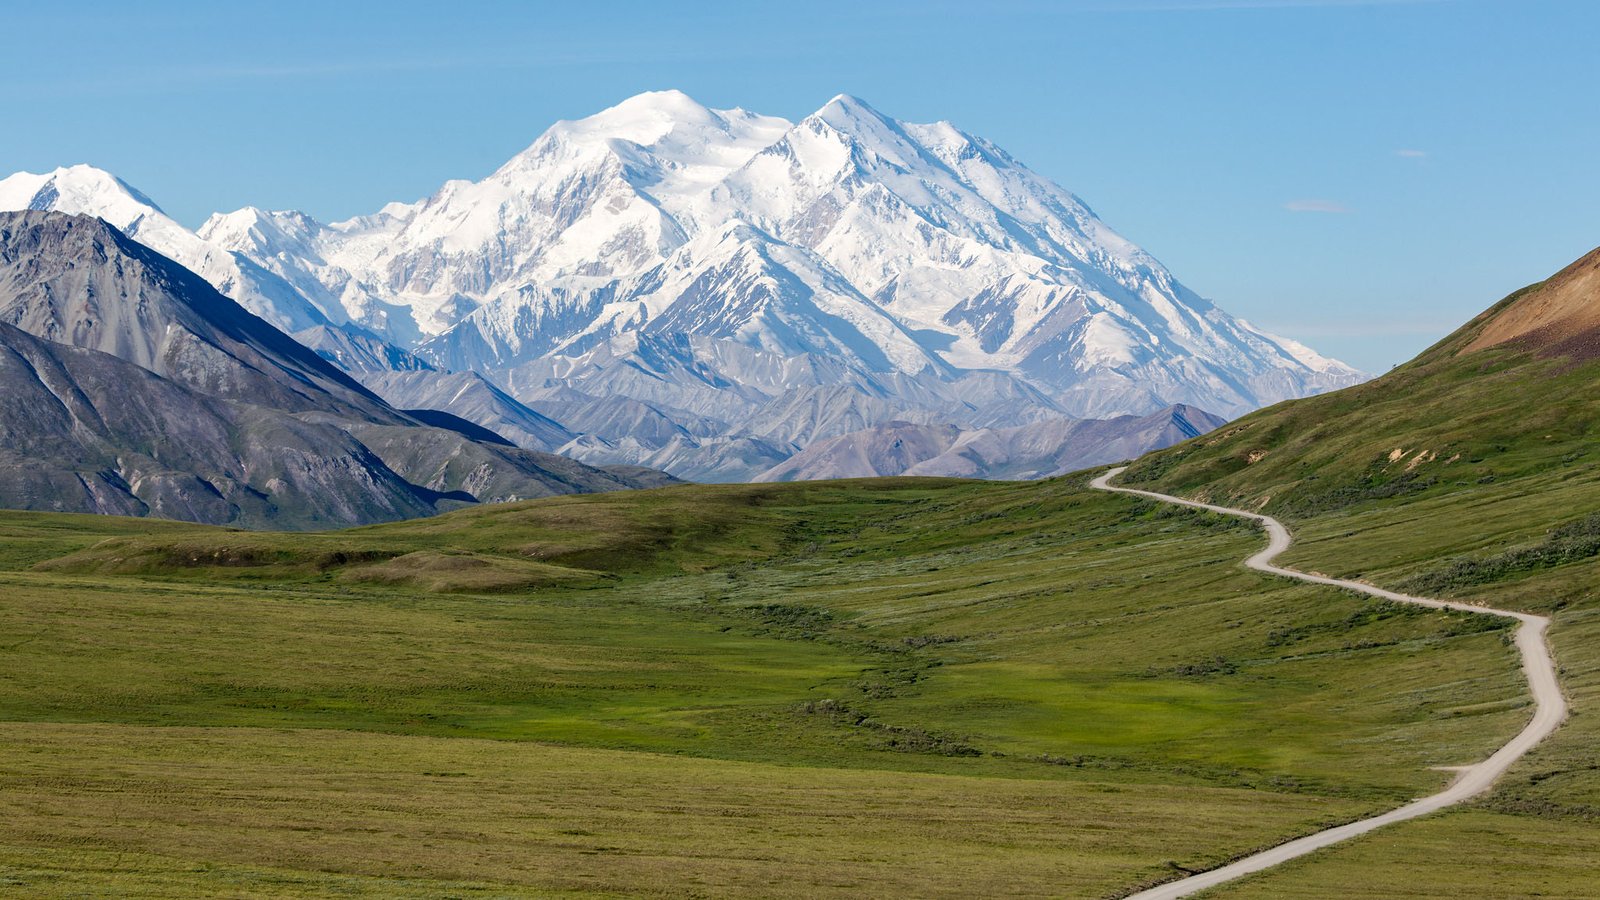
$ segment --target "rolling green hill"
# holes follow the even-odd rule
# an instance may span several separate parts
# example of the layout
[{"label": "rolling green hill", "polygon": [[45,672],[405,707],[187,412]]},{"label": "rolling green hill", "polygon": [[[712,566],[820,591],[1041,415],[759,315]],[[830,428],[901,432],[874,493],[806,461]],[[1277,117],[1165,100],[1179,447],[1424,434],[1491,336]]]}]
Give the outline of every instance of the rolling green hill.
[{"label": "rolling green hill", "polygon": [[1492,620],[1375,605],[1336,591],[1272,580],[1237,565],[1260,538],[1238,522],[1089,491],[1079,478],[1021,485],[910,479],[752,486],[692,486],[476,508],[425,520],[321,534],[271,534],[83,516],[0,513],[0,721],[0,879],[30,893],[309,895],[627,893],[843,896],[1110,895],[1397,803],[1448,778],[1433,768],[1479,757],[1517,727],[1522,699],[1512,654]]},{"label": "rolling green hill", "polygon": [[1512,294],[1410,362],[1366,384],[1330,394],[1284,403],[1239,419],[1219,431],[1144,457],[1123,478],[1302,519],[1392,499],[1417,500],[1459,494],[1467,497],[1496,482],[1561,473],[1577,477],[1600,462],[1600,272],[1599,249],[1548,280]]},{"label": "rolling green hill", "polygon": [[[1219,897],[1348,896],[1582,896],[1592,892],[1593,860],[1600,846],[1600,727],[1593,715],[1600,698],[1600,250],[1544,282],[1516,292],[1404,366],[1366,385],[1261,411],[1212,434],[1142,459],[1124,476],[1124,482],[1265,510],[1284,519],[1298,535],[1286,564],[1420,593],[1486,602],[1553,615],[1550,639],[1574,710],[1570,721],[1474,808],[1406,824],[1214,894]],[[1588,888],[1565,881],[1559,873],[1583,856],[1590,859]]]}]

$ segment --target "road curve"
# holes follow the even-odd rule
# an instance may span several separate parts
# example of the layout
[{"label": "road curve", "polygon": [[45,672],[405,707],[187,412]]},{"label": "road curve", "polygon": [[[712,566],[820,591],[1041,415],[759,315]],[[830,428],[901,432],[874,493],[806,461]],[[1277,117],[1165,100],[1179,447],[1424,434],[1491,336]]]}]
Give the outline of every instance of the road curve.
[{"label": "road curve", "polygon": [[1567,706],[1545,638],[1550,621],[1547,617],[1481,606],[1410,596],[1356,582],[1303,573],[1273,565],[1271,561],[1290,546],[1292,538],[1285,526],[1271,516],[1191,501],[1160,493],[1114,486],[1109,482],[1127,467],[1114,468],[1090,482],[1095,489],[1134,495],[1218,513],[1251,519],[1261,524],[1269,535],[1269,546],[1245,560],[1249,568],[1303,581],[1344,588],[1391,601],[1511,618],[1521,622],[1514,637],[1536,709],[1531,720],[1520,733],[1485,760],[1463,770],[1449,788],[1383,814],[1324,830],[1236,860],[1228,865],[1132,894],[1125,900],[1173,900],[1260,871],[1391,824],[1423,816],[1467,800],[1484,792],[1515,762],[1556,729],[1566,717]]}]

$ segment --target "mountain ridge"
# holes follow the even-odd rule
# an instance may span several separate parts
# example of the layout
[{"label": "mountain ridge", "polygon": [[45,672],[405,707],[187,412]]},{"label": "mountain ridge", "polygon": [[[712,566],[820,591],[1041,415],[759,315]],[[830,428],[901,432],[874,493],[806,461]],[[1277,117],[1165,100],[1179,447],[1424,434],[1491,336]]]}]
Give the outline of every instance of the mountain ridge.
[{"label": "mountain ridge", "polygon": [[[739,110],[709,110],[678,91],[636,96],[589,118],[559,122],[482,182],[450,181],[428,198],[326,226],[300,213],[248,209],[214,215],[192,240],[255,263],[282,285],[293,285],[334,325],[355,321],[403,347],[418,344],[474,316],[491,359],[452,359],[453,367],[495,368],[560,349],[583,335],[645,327],[681,298],[653,294],[652,270],[695,237],[736,222],[758,230],[740,243],[795,246],[814,253],[823,270],[795,275],[806,289],[829,280],[856,288],[852,308],[880,306],[911,331],[938,337],[933,353],[957,368],[1002,368],[1056,385],[1083,414],[1158,409],[1160,400],[1194,403],[1226,414],[1360,377],[1350,369],[1233,319],[1182,286],[1152,257],[1107,227],[1082,201],[1033,172],[992,144],[944,122],[920,125],[893,120],[852,96],[841,95],[796,124]],[[1214,365],[1248,369],[1243,378],[1217,377]]]},{"label": "mountain ridge", "polygon": [[298,529],[353,525],[426,515],[468,504],[662,483],[650,474],[600,470],[567,458],[520,448],[479,426],[426,410],[413,415],[390,405],[334,365],[221,294],[195,273],[127,236],[102,219],[53,211],[0,212],[0,365],[7,388],[0,402],[0,505],[20,508],[172,517],[217,524]]},{"label": "mountain ridge", "polygon": [[[586,118],[558,122],[481,181],[453,179],[425,198],[324,224],[303,213],[253,208],[215,214],[191,234],[124,182],[84,166],[0,180],[0,205],[105,207],[111,221],[181,262],[358,377],[376,381],[392,370],[471,370],[532,410],[557,393],[576,406],[639,401],[668,416],[720,420],[719,446],[742,440],[756,455],[897,420],[1007,429],[1062,415],[1077,419],[1146,415],[1180,403],[1231,417],[1272,402],[1356,383],[1365,376],[1298,343],[1262,332],[1185,287],[1153,257],[1104,224],[1084,202],[985,140],[947,123],[903,123],[844,93],[796,123],[739,109],[711,110],[679,91],[640,94]],[[591,434],[570,445],[574,452],[620,453],[617,435]],[[446,411],[495,430],[489,405]],[[713,449],[702,467],[685,443],[679,471],[721,469]],[[286,290],[297,298],[278,309],[274,297]]]},{"label": "mountain ridge", "polygon": [[900,475],[969,478],[1034,479],[1052,477],[1140,455],[1146,448],[1164,446],[1207,433],[1224,424],[1223,420],[1204,411],[1180,404],[1147,416],[1106,419],[1045,419],[1026,425],[1003,428],[960,429],[949,425],[922,425],[897,421],[819,441],[753,479],[759,482]]}]

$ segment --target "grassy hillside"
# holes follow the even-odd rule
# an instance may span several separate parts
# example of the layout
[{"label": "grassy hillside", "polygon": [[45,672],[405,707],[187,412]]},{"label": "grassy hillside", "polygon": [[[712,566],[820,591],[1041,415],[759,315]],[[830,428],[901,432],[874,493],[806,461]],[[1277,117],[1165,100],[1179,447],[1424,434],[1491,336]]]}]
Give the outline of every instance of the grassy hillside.
[{"label": "grassy hillside", "polygon": [[1143,458],[1124,479],[1171,491],[1265,509],[1287,520],[1298,539],[1285,560],[1297,567],[1431,595],[1455,597],[1548,614],[1555,620],[1550,638],[1574,712],[1569,723],[1474,808],[1391,829],[1214,894],[1218,896],[1590,896],[1600,812],[1600,773],[1593,750],[1600,742],[1600,551],[1600,366],[1593,323],[1600,322],[1599,252],[1545,282],[1513,294],[1407,365],[1364,386],[1263,410],[1213,435]]},{"label": "grassy hillside", "polygon": [[1260,537],[1235,521],[1087,491],[1079,479],[1020,485],[897,479],[816,484],[684,487],[479,508],[421,521],[313,535],[278,535],[80,516],[0,514],[0,880],[32,894],[385,895],[662,892],[671,895],[1109,895],[1386,806],[1443,784],[1441,767],[1478,758],[1514,730],[1526,713],[1513,655],[1493,620],[1375,604],[1332,590],[1277,581],[1238,566]]},{"label": "grassy hillside", "polygon": [[1326,896],[1330,888],[1351,897],[1535,896],[1592,897],[1600,826],[1600,775],[1594,750],[1600,740],[1600,561],[1588,536],[1558,536],[1600,513],[1600,472],[1555,470],[1431,497],[1377,501],[1293,522],[1299,540],[1285,559],[1298,568],[1552,615],[1550,640],[1572,708],[1570,721],[1508,774],[1494,792],[1468,809],[1397,827],[1262,876],[1238,888],[1216,891],[1218,897]]},{"label": "grassy hillside", "polygon": [[[1335,393],[1285,403],[1247,416],[1219,431],[1143,457],[1122,479],[1255,507],[1300,519],[1390,500],[1408,501],[1459,494],[1470,500],[1482,487],[1501,481],[1560,473],[1578,478],[1600,465],[1600,351],[1586,322],[1592,308],[1600,308],[1600,250],[1550,279],[1512,294],[1410,362],[1371,382]],[[1534,332],[1503,334],[1532,310],[1547,310],[1552,303],[1566,305],[1578,334],[1553,322]]]}]

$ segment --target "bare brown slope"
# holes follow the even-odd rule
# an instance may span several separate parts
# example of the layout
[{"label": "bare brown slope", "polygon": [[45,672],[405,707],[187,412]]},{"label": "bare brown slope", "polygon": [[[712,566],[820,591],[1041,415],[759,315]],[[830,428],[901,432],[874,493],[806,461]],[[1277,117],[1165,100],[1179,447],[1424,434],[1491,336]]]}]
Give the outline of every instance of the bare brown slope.
[{"label": "bare brown slope", "polygon": [[1519,349],[1525,349],[1542,356],[1565,356],[1583,359],[1600,358],[1600,249],[1591,252],[1546,281],[1516,295],[1510,303],[1492,313],[1473,339],[1459,352],[1464,353],[1515,343]]}]

